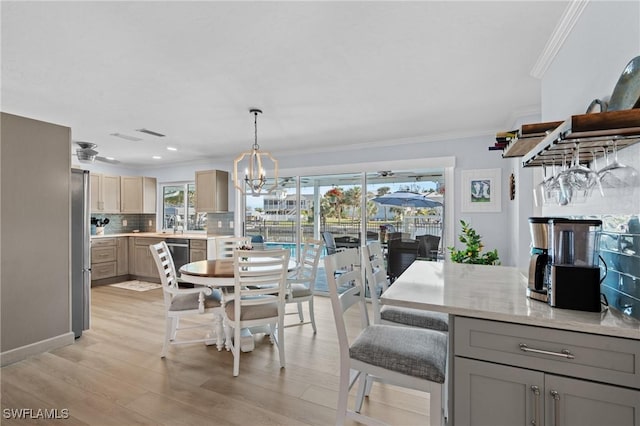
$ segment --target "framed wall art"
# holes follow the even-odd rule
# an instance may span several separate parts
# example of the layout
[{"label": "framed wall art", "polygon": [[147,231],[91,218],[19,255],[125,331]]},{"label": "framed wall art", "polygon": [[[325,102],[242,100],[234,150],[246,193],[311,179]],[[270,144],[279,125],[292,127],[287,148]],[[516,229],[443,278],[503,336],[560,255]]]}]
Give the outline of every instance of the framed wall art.
[{"label": "framed wall art", "polygon": [[462,173],[461,193],[462,195],[461,212],[501,212],[501,169],[496,169],[463,170]]}]

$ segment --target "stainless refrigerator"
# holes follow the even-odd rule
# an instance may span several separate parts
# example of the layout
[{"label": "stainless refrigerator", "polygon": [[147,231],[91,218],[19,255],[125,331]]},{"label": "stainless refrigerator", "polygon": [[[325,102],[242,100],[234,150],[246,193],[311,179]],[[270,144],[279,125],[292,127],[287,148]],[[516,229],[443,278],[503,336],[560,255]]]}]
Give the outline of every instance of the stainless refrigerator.
[{"label": "stainless refrigerator", "polygon": [[89,329],[90,322],[91,288],[91,265],[90,242],[90,193],[89,170],[71,169],[71,278],[72,282],[71,286],[72,328],[76,338],[81,337],[83,330]]}]

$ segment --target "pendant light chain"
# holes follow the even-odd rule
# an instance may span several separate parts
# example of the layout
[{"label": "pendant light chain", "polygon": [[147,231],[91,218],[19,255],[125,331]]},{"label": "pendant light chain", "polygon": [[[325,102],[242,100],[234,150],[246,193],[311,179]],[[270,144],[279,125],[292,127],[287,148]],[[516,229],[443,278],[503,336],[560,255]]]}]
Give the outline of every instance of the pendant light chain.
[{"label": "pendant light chain", "polygon": [[259,151],[259,146],[257,142],[257,114],[262,111],[257,110],[253,110],[254,116],[254,142],[253,149],[257,151],[258,149]]}]

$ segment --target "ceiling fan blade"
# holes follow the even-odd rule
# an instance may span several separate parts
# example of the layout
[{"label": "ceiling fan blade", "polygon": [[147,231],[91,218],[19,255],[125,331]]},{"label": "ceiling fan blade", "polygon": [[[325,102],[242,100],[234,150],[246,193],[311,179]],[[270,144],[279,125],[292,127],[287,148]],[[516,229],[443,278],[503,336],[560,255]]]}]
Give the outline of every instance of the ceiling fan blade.
[{"label": "ceiling fan blade", "polygon": [[119,164],[120,162],[120,161],[100,156],[96,156],[95,159],[95,160],[111,164]]}]

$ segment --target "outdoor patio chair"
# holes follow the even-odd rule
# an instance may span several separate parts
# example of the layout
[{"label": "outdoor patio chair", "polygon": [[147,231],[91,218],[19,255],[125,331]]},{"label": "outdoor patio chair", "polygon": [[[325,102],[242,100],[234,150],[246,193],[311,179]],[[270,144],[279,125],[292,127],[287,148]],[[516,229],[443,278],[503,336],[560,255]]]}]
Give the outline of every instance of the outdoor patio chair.
[{"label": "outdoor patio chair", "polygon": [[419,242],[416,240],[408,240],[397,239],[388,241],[388,272],[391,282],[395,281],[415,260],[418,256],[418,250]]},{"label": "outdoor patio chair", "polygon": [[322,232],[322,239],[323,239],[327,254],[328,255],[334,254],[338,251],[335,240],[332,233],[327,231],[323,231],[325,232]]},{"label": "outdoor patio chair", "polygon": [[415,238],[419,241],[418,252],[418,257],[429,260],[437,260],[438,255],[438,251],[440,240],[440,236],[428,235],[422,235]]}]

